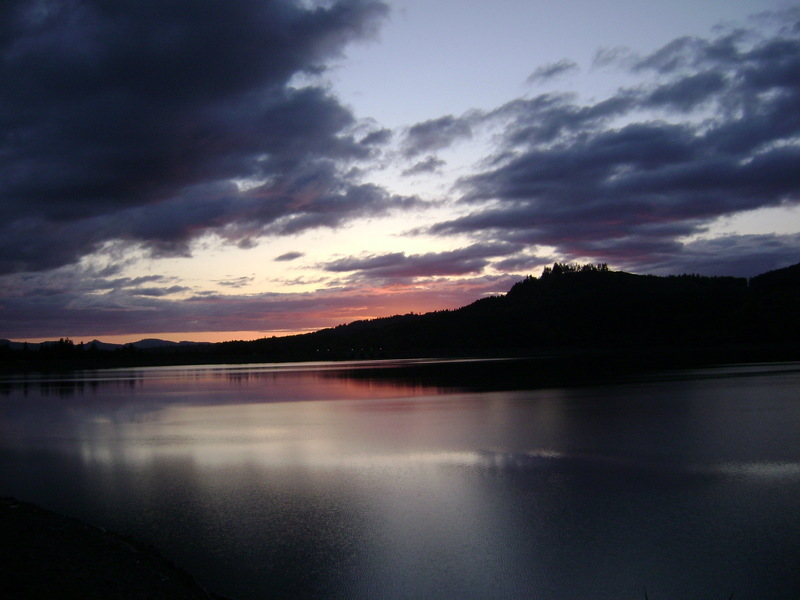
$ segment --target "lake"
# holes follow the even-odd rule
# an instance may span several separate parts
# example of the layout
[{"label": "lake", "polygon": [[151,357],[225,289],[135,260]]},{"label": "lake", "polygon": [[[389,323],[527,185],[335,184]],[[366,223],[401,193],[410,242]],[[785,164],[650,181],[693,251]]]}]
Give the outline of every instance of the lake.
[{"label": "lake", "polygon": [[524,377],[509,379],[509,364],[524,374],[531,362],[371,362],[140,368],[0,380],[0,495],[10,495],[152,543],[211,590],[238,600],[277,598],[374,599],[378,598],[541,599],[728,599],[797,599],[800,587],[800,363],[737,366],[641,374],[620,381],[524,390]]}]

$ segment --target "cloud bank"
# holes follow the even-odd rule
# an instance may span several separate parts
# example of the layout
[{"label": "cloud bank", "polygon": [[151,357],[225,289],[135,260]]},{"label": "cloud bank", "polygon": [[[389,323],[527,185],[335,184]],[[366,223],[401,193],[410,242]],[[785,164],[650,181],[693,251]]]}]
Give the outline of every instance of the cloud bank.
[{"label": "cloud bank", "polygon": [[[691,242],[717,219],[757,209],[797,205],[800,198],[800,27],[788,25],[772,36],[760,36],[753,30],[736,30],[711,39],[683,37],[644,57],[629,52],[605,54],[604,66],[623,68],[640,77],[642,82],[597,102],[581,104],[571,95],[550,93],[513,101],[482,117],[485,122],[505,124],[498,149],[483,169],[458,181],[456,188],[468,215],[434,224],[429,231],[441,235],[466,234],[481,239],[498,239],[513,243],[550,246],[566,260],[595,259],[639,271],[679,272],[702,265],[707,273],[709,265],[697,258],[697,248],[715,246],[735,253],[748,247],[760,260],[743,263],[721,259],[718,266],[733,268],[728,274],[750,275],[800,260],[796,236],[761,236],[712,242]],[[571,68],[569,61],[537,71],[542,77]],[[448,118],[446,131],[459,131],[458,121]],[[475,114],[464,116],[464,129],[475,122]]]},{"label": "cloud bank", "polygon": [[371,0],[343,0],[310,6],[284,0],[246,0],[224,3],[213,0],[118,1],[70,0],[65,2],[9,0],[0,6],[0,149],[0,273],[44,270],[70,263],[110,240],[142,241],[155,255],[187,254],[190,240],[209,231],[245,246],[257,235],[294,232],[314,227],[334,227],[356,215],[381,214],[409,200],[395,198],[380,188],[350,182],[342,175],[351,163],[367,159],[381,132],[356,137],[356,117],[323,87],[293,87],[293,76],[318,73],[353,40],[372,35],[388,11],[384,4]]}]

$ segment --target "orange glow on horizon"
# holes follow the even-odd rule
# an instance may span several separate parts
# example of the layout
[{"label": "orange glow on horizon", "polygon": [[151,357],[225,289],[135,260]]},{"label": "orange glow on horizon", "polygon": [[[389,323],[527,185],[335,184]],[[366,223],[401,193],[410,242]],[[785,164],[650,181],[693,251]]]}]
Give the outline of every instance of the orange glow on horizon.
[{"label": "orange glow on horizon", "polygon": [[11,340],[17,342],[39,343],[58,340],[65,337],[77,344],[83,343],[87,344],[94,340],[107,343],[120,344],[134,343],[146,339],[157,339],[176,342],[184,341],[201,342],[249,341],[273,336],[280,337],[306,333],[317,330],[284,331],[234,331],[212,332],[175,332],[141,333],[98,335],[59,336],[20,338]]},{"label": "orange glow on horizon", "polygon": [[[252,309],[246,319],[236,315],[228,319],[222,317],[218,319],[218,326],[230,325],[229,329],[217,331],[174,331],[115,333],[103,334],[81,326],[80,331],[56,331],[51,336],[11,337],[12,341],[36,343],[68,338],[76,344],[87,344],[94,340],[115,344],[126,344],[148,339],[157,339],[169,341],[210,342],[243,341],[303,334],[351,323],[413,313],[420,314],[436,311],[457,309],[485,296],[498,294],[498,282],[490,278],[476,281],[441,278],[422,282],[396,283],[381,287],[374,286],[349,289],[320,295],[318,305],[311,308],[301,305],[294,311],[290,305],[283,312],[260,310],[257,300],[242,306],[234,306],[240,313]],[[247,324],[272,326],[272,329],[256,330],[235,328]],[[216,304],[224,304],[227,300],[223,295],[213,299]],[[505,280],[499,288],[509,287]]]}]

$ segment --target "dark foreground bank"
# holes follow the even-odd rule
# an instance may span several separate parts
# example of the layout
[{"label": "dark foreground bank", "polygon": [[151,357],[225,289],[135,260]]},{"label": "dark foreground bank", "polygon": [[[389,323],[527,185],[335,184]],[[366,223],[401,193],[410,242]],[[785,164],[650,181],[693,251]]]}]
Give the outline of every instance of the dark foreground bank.
[{"label": "dark foreground bank", "polygon": [[204,590],[187,574],[157,552],[131,539],[110,533],[83,523],[10,498],[2,498],[0,502],[0,563],[3,568],[0,596],[9,600],[78,599],[210,600],[219,597]]}]

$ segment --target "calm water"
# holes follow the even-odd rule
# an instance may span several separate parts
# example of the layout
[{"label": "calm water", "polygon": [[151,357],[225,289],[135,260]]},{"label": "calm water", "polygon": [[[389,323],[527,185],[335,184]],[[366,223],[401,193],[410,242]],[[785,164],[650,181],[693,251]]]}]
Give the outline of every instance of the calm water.
[{"label": "calm water", "polygon": [[[320,365],[261,365],[123,370],[81,373],[70,379],[0,380],[0,495],[13,495],[153,543],[211,589],[237,599],[287,598],[632,599],[701,598],[800,598],[800,364],[779,364],[681,372],[600,386],[537,390],[475,391],[408,374],[402,363]],[[376,372],[358,367],[385,366]]]}]

